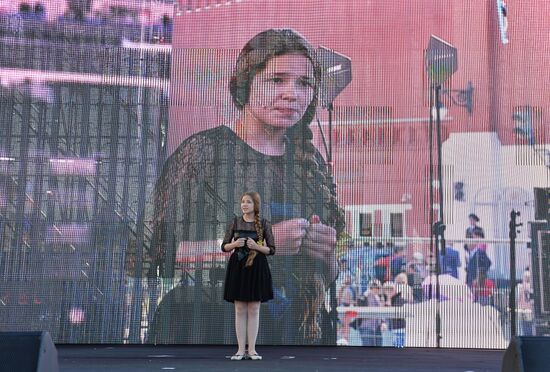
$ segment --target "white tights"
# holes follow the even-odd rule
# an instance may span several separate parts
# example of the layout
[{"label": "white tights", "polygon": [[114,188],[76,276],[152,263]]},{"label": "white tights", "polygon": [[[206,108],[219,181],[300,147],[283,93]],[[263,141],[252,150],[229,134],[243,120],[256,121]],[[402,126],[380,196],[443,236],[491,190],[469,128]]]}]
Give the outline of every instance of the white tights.
[{"label": "white tights", "polygon": [[247,340],[248,338],[248,351],[251,355],[256,353],[255,348],[259,325],[260,302],[252,302],[234,301],[235,307],[235,321],[236,333],[238,344],[238,354],[245,354]]}]

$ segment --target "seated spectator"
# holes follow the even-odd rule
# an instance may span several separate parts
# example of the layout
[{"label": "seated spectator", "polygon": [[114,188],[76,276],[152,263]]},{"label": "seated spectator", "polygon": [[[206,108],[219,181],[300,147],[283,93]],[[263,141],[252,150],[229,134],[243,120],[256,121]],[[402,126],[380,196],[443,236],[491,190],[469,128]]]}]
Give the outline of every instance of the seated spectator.
[{"label": "seated spectator", "polygon": [[[405,317],[401,318],[396,318],[388,319],[386,323],[389,331],[393,334],[393,340],[392,345],[395,347],[405,347]],[[383,288],[384,306],[393,307],[400,307],[404,305],[406,301],[403,298],[400,292],[397,291],[396,286],[393,282],[385,282]]]},{"label": "seated spectator", "polygon": [[428,268],[423,254],[422,253],[417,251],[418,252],[414,252],[413,257],[413,262],[415,269],[423,279],[428,276]]},{"label": "seated spectator", "polygon": [[351,276],[349,273],[344,273],[341,286],[338,292],[338,306],[354,306],[356,301],[356,294],[354,288],[352,287]]},{"label": "seated spectator", "polygon": [[408,282],[412,287],[414,300],[418,302],[422,301],[423,297],[423,293],[422,284],[424,280],[428,274],[428,270],[425,263],[423,254],[420,252],[414,252],[413,257],[413,261],[407,265],[407,270]]},{"label": "seated spectator", "polygon": [[395,277],[396,291],[400,293],[402,298],[408,303],[412,303],[414,302],[413,291],[411,287],[408,283],[408,278],[406,273],[400,273]]},{"label": "seated spectator", "polygon": [[[381,321],[378,319],[361,319],[355,324],[358,326],[362,341],[362,346],[381,346],[382,342],[381,333]],[[369,283],[367,291],[358,299],[358,306],[377,307],[383,306],[382,302],[380,298],[381,284],[377,279],[373,279]]]}]

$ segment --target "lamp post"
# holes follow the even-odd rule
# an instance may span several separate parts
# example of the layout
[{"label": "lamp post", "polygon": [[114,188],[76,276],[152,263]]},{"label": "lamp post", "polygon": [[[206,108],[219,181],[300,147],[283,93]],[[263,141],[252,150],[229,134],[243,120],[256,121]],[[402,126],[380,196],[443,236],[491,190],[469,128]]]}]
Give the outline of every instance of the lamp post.
[{"label": "lamp post", "polygon": [[471,116],[473,112],[473,94],[474,88],[472,82],[468,81],[465,89],[459,90],[452,90],[442,89],[440,93],[445,94],[449,96],[453,104],[459,106],[466,108],[467,112]]}]

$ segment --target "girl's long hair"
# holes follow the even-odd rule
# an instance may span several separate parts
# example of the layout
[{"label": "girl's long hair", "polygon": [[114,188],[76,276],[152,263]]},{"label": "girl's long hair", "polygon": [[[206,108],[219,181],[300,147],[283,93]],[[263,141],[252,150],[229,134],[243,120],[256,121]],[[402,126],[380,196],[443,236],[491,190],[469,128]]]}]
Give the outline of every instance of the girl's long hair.
[{"label": "girl's long hair", "polygon": [[[258,241],[261,245],[263,241],[263,227],[261,223],[260,214],[260,210],[261,200],[260,196],[257,192],[251,191],[246,191],[240,198],[241,202],[244,196],[249,196],[253,200],[254,206],[254,220],[256,232],[258,236]],[[252,249],[249,253],[247,260],[244,267],[248,267],[252,266],[254,260],[258,252]]]}]

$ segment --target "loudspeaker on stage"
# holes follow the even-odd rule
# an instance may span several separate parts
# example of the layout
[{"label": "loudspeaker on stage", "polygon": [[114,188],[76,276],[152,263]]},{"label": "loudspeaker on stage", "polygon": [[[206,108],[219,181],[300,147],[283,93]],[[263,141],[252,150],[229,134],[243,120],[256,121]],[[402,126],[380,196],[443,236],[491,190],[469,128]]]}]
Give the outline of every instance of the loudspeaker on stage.
[{"label": "loudspeaker on stage", "polygon": [[57,351],[51,337],[48,332],[0,332],[0,372],[59,372]]},{"label": "loudspeaker on stage", "polygon": [[550,370],[550,337],[513,337],[503,357],[502,372],[546,372]]}]

